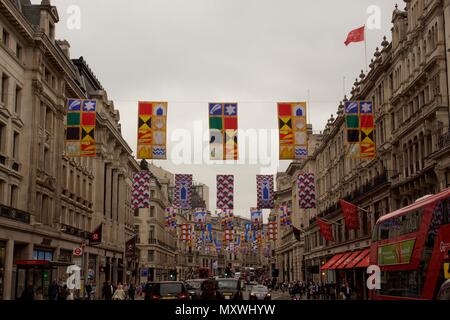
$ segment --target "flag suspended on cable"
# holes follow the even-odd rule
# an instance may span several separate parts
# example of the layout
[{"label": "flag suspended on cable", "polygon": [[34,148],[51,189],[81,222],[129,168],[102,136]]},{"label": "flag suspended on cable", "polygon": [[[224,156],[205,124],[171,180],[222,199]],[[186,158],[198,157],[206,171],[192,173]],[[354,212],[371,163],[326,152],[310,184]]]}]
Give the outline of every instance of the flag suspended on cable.
[{"label": "flag suspended on cable", "polygon": [[94,157],[96,154],[96,140],[95,136],[96,126],[96,114],[97,100],[67,99],[66,131],[65,142],[65,155],[69,157]]},{"label": "flag suspended on cable", "polygon": [[217,175],[217,209],[234,209],[234,175]]},{"label": "flag suspended on cable", "polygon": [[327,222],[323,220],[318,218],[317,221],[318,224],[320,228],[320,231],[322,235],[326,241],[334,241],[334,239],[332,231],[332,227],[331,223],[327,223]]},{"label": "flag suspended on cable", "polygon": [[310,173],[303,173],[298,175],[298,191],[299,207],[302,209],[311,209],[316,207],[315,181],[314,174]]},{"label": "flag suspended on cable", "polygon": [[165,209],[165,227],[167,228],[176,229],[177,225],[176,218],[176,211],[173,207],[169,207]]},{"label": "flag suspended on cable", "polygon": [[175,185],[174,206],[175,208],[186,209],[191,209],[192,207],[191,200],[192,202],[192,186],[193,176],[190,174],[175,174]]},{"label": "flag suspended on cable", "polygon": [[274,209],[274,184],[273,175],[257,175],[257,209]]},{"label": "flag suspended on cable", "polygon": [[258,230],[262,228],[263,218],[263,216],[262,211],[256,208],[251,208],[251,221],[253,230]]},{"label": "flag suspended on cable", "polygon": [[306,102],[298,102],[296,103],[279,103],[278,106],[279,134],[279,138],[280,152],[279,150],[280,160],[291,160],[306,159],[308,156],[308,141],[307,118],[307,106]]},{"label": "flag suspended on cable", "polygon": [[203,230],[206,224],[206,210],[202,208],[196,208],[195,211],[194,216],[196,228],[198,230]]},{"label": "flag suspended on cable", "polygon": [[357,206],[343,200],[339,200],[340,204],[343,214],[344,215],[345,225],[348,230],[358,230],[360,226],[359,219],[358,208]]},{"label": "flag suspended on cable", "polygon": [[232,230],[233,229],[233,225],[234,217],[233,210],[229,209],[225,210],[223,210],[219,211],[219,214],[221,222],[222,229],[228,230]]},{"label": "flag suspended on cable", "polygon": [[344,42],[347,47],[350,43],[356,42],[360,42],[365,41],[365,26],[358,28],[353,30],[349,33],[345,42]]},{"label": "flag suspended on cable", "polygon": [[150,187],[151,173],[148,171],[140,171],[134,175],[133,181],[132,202],[133,208],[134,210],[138,209],[149,208],[150,202]]},{"label": "flag suspended on cable", "polygon": [[168,106],[168,102],[138,102],[138,132],[137,155],[137,159],[167,159],[166,134],[167,112]]}]

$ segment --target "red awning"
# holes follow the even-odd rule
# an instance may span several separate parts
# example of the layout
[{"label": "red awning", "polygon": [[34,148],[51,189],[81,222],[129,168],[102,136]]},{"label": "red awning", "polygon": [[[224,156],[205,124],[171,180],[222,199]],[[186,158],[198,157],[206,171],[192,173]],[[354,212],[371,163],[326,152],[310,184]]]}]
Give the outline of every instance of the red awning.
[{"label": "red awning", "polygon": [[345,269],[345,265],[346,266],[354,260],[361,252],[359,249],[358,251],[352,252],[341,264],[337,265],[336,269]]},{"label": "red awning", "polygon": [[337,264],[335,264],[328,269],[332,270],[335,270],[337,266],[338,266],[346,259],[351,255],[351,252],[348,252],[344,253],[342,257],[335,263]]},{"label": "red awning", "polygon": [[359,251],[359,255],[354,258],[352,262],[351,262],[345,266],[345,269],[351,269],[356,267],[361,261],[362,260],[370,253],[370,249],[364,249],[366,250]]},{"label": "red awning", "polygon": [[366,256],[354,267],[356,268],[365,268],[369,267],[370,263],[370,250],[366,250],[368,251]]},{"label": "red awning", "polygon": [[327,262],[321,267],[321,270],[326,270],[337,262],[343,255],[344,254],[337,254],[334,256]]}]

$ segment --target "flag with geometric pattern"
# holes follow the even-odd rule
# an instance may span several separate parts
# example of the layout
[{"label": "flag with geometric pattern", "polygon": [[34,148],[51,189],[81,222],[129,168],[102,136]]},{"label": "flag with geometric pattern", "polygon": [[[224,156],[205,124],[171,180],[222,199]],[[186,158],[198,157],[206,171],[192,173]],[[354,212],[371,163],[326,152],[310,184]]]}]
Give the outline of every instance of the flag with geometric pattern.
[{"label": "flag with geometric pattern", "polygon": [[150,187],[151,173],[148,171],[140,171],[134,175],[133,181],[132,202],[133,209],[149,208],[150,202]]},{"label": "flag with geometric pattern", "polygon": [[347,155],[351,158],[366,159],[368,160],[376,158],[375,127],[375,121],[373,104],[369,101],[349,101],[345,103],[345,113],[346,129],[345,133],[346,137],[346,143]]},{"label": "flag with geometric pattern", "polygon": [[262,211],[256,208],[251,208],[251,217],[252,229],[255,230],[259,230],[262,228],[263,220],[263,216]]},{"label": "flag with geometric pattern", "polygon": [[217,209],[234,209],[234,175],[217,175]]},{"label": "flag with geometric pattern", "polygon": [[92,157],[96,155],[96,142],[95,138],[96,124],[96,112],[97,100],[69,99],[67,101],[66,132],[65,139],[65,154],[69,157]]},{"label": "flag with geometric pattern", "polygon": [[209,103],[209,118],[210,140],[210,160],[238,160],[238,103]]},{"label": "flag with geometric pattern", "polygon": [[257,175],[257,205],[258,209],[274,209],[274,180],[273,175]]},{"label": "flag with geometric pattern", "polygon": [[314,174],[310,173],[301,173],[298,177],[298,189],[299,207],[302,209],[309,209],[316,208],[316,201],[315,182],[315,178]]},{"label": "flag with geometric pattern", "polygon": [[220,210],[219,212],[219,216],[221,221],[221,225],[223,230],[232,230],[234,226],[233,224],[234,218],[233,210],[229,209],[225,210]]},{"label": "flag with geometric pattern", "polygon": [[300,102],[296,103],[279,103],[278,106],[279,132],[280,160],[288,160],[305,159],[308,155],[308,143],[307,120],[307,106],[306,102]]},{"label": "flag with geometric pattern", "polygon": [[137,159],[158,159],[163,160],[167,158],[166,136],[167,126],[167,118],[168,102],[138,102],[138,132],[137,155]]},{"label": "flag with geometric pattern", "polygon": [[185,209],[192,209],[192,186],[193,176],[189,174],[175,174],[175,192],[173,202],[174,208]]},{"label": "flag with geometric pattern", "polygon": [[169,207],[165,209],[165,227],[168,228],[176,229],[177,225],[176,218],[176,211],[173,207]]}]

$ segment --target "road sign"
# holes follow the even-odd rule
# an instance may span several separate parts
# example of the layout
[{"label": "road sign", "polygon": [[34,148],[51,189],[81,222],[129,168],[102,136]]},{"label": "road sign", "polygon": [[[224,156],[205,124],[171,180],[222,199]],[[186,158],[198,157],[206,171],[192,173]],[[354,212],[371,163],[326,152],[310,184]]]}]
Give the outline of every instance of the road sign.
[{"label": "road sign", "polygon": [[78,247],[73,250],[73,255],[76,256],[82,256],[82,248]]}]

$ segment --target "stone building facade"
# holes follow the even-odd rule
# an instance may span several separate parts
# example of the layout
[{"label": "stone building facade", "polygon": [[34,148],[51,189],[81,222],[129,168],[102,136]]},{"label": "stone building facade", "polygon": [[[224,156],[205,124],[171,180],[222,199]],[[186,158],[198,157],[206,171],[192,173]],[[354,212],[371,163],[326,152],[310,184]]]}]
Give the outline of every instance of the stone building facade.
[{"label": "stone building facade", "polygon": [[[0,5],[0,78],[0,207],[0,299],[12,299],[20,295],[26,282],[32,282],[36,287],[41,284],[45,288],[52,279],[61,280],[67,277],[65,266],[75,263],[82,266],[82,275],[86,281],[88,277],[99,293],[102,283],[107,280],[118,282],[126,281],[126,261],[124,255],[125,240],[133,235],[133,216],[130,204],[131,178],[138,166],[131,156],[132,151],[120,134],[120,116],[101,85],[83,59],[71,60],[68,42],[55,40],[55,29],[59,19],[57,10],[48,0],[34,6],[29,0],[1,0]],[[64,155],[65,103],[67,98],[98,99],[97,126],[97,156],[92,158],[69,158]],[[103,243],[97,246],[85,246],[85,240],[101,223],[103,227]],[[36,260],[47,260],[52,262],[53,272],[41,271],[33,273],[31,267]],[[74,256],[72,250],[82,246],[83,252],[80,257]],[[18,267],[17,262],[25,260],[29,264],[28,269]]]},{"label": "stone building facade", "polygon": [[[365,276],[363,270],[331,271],[324,272],[320,269],[334,254],[364,249],[370,246],[372,227],[382,215],[412,203],[422,196],[440,191],[449,186],[449,142],[448,136],[449,124],[448,49],[450,41],[448,29],[450,13],[448,1],[417,1],[407,1],[405,11],[395,8],[392,18],[392,43],[385,38],[375,53],[370,65],[370,70],[366,75],[362,72],[356,80],[350,96],[351,101],[371,101],[375,108],[377,157],[371,161],[348,158],[345,142],[344,102],[339,106],[337,118],[331,117],[308,160],[292,164],[288,171],[279,177],[284,178],[292,171],[292,166],[298,166],[298,169],[315,173],[318,210],[308,212],[303,221],[304,249],[302,260],[305,265],[304,280],[364,283]],[[345,227],[341,210],[338,203],[342,198],[366,210],[360,210],[360,230],[348,231]],[[316,220],[318,216],[332,222],[334,242],[325,241],[321,235]],[[286,257],[280,256],[277,262],[281,271],[286,263]],[[365,296],[364,288],[357,287],[357,294],[361,297]],[[286,251],[294,246],[278,246]],[[302,217],[301,213],[295,210],[294,215]],[[281,189],[280,198],[284,195]]]},{"label": "stone building facade", "polygon": [[164,170],[153,165],[149,165],[148,168],[152,176],[150,184],[150,205],[148,209],[139,209],[135,210],[134,223],[136,231],[138,235],[137,247],[139,254],[139,274],[140,283],[145,283],[149,279],[152,281],[165,281],[169,280],[171,270],[175,269],[177,264],[177,235],[175,230],[168,230],[165,226],[165,209],[170,206],[169,199],[169,188],[174,184],[174,175]]}]

